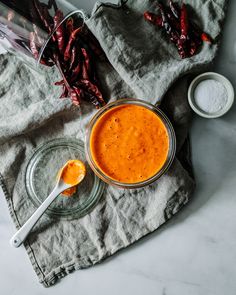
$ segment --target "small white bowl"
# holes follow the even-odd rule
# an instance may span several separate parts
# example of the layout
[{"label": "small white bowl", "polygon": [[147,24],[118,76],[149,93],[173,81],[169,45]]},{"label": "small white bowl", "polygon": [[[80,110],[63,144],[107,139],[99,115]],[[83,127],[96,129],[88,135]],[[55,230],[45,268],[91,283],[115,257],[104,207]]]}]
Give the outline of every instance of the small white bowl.
[{"label": "small white bowl", "polygon": [[[205,118],[215,118],[220,117],[227,113],[232,106],[234,101],[234,89],[230,81],[225,77],[224,76],[214,72],[206,72],[196,77],[191,83],[188,90],[188,101],[193,111],[199,115]],[[212,113],[208,113],[199,108],[195,102],[194,96],[194,92],[197,85],[202,81],[208,79],[212,79],[221,82],[225,87],[227,91],[228,95],[227,101],[224,107],[218,112]]]}]

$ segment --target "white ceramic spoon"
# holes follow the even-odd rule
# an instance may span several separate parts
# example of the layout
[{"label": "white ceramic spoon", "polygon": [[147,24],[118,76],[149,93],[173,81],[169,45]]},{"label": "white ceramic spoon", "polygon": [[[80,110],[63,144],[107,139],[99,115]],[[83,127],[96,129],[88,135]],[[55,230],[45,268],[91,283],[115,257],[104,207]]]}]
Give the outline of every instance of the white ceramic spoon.
[{"label": "white ceramic spoon", "polygon": [[34,226],[49,206],[55,199],[58,195],[67,189],[79,184],[84,178],[85,176],[85,168],[83,163],[77,160],[74,160],[83,165],[84,171],[84,173],[81,173],[78,178],[76,182],[77,183],[69,184],[65,183],[61,177],[65,168],[67,167],[67,164],[72,161],[67,162],[60,171],[55,187],[46,199],[21,228],[16,232],[12,238],[11,237],[10,244],[14,247],[18,247],[23,243]]}]

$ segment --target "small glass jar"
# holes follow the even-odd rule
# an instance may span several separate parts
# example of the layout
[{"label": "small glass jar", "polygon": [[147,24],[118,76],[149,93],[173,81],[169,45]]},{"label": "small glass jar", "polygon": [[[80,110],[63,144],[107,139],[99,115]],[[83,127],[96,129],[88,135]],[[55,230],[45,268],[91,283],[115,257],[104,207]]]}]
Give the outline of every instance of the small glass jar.
[{"label": "small glass jar", "polygon": [[7,51],[12,53],[21,59],[26,64],[35,70],[40,70],[40,65],[43,64],[49,66],[53,66],[54,64],[51,60],[47,60],[45,57],[50,50],[50,55],[56,48],[52,41],[55,37],[62,24],[68,20],[72,21],[74,25],[74,29],[83,26],[85,17],[83,11],[76,9],[73,5],[66,1],[60,0],[28,0],[18,1],[0,0],[0,43]]},{"label": "small glass jar", "polygon": [[[121,99],[114,102],[108,104],[99,110],[94,116],[91,120],[88,126],[86,131],[85,144],[85,148],[86,156],[88,163],[96,175],[101,179],[107,183],[116,186],[123,188],[129,189],[138,188],[145,186],[155,181],[161,177],[169,168],[174,158],[176,150],[176,139],[174,130],[169,120],[165,114],[157,107],[151,104],[141,100],[135,99]],[[140,182],[130,183],[125,183],[117,181],[104,174],[93,159],[91,151],[90,146],[91,133],[96,123],[102,115],[113,108],[118,106],[127,105],[135,105],[144,107],[153,112],[160,118],[166,128],[168,134],[169,142],[169,148],[166,160],[164,164],[158,172],[154,175],[146,180]]]}]

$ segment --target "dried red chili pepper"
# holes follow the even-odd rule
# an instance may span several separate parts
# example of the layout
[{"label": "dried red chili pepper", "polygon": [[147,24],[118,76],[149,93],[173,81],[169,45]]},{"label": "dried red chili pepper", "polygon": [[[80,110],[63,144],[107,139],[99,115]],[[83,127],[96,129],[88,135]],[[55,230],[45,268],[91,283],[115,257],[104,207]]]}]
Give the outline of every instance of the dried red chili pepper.
[{"label": "dried red chili pepper", "polygon": [[172,26],[168,19],[167,15],[165,11],[164,5],[160,2],[159,1],[158,6],[159,8],[161,13],[160,20],[157,21],[156,15],[149,12],[145,12],[144,14],[144,18],[149,21],[159,26],[160,23],[161,25],[161,27],[163,27],[168,35],[169,35],[170,40],[177,45],[179,38],[179,34],[177,30]]},{"label": "dried red chili pepper", "polygon": [[202,41],[210,43],[212,43],[212,38],[206,33],[204,31],[201,35],[201,37]]},{"label": "dried red chili pepper", "polygon": [[186,6],[183,2],[180,12],[180,28],[181,32],[179,46],[178,48],[181,58],[185,58],[188,57],[189,53],[190,53],[187,47],[188,47],[187,41],[188,37],[188,26],[189,28],[188,22],[188,18]]},{"label": "dried red chili pepper", "polygon": [[64,60],[67,61],[70,59],[71,51],[73,43],[82,29],[81,27],[80,27],[76,29],[71,33],[68,43],[64,52]]},{"label": "dried red chili pepper", "polygon": [[179,32],[174,28],[168,20],[165,10],[164,5],[161,3],[159,3],[158,6],[160,10],[161,15],[164,29],[165,29],[166,33],[170,36],[170,40],[174,43],[177,44],[178,41],[180,36],[179,37]]},{"label": "dried red chili pepper", "polygon": [[56,29],[55,33],[58,45],[59,52],[62,54],[64,53],[64,48],[65,44],[64,35],[64,28],[62,24],[59,27],[59,25],[63,19],[63,15],[62,11],[58,9],[54,17],[54,26]]},{"label": "dried red chili pepper", "polygon": [[55,53],[53,53],[53,58],[54,62],[56,65],[63,79],[65,85],[69,93],[72,91],[72,90],[68,81],[65,75],[63,70],[62,69],[59,59],[58,55]]},{"label": "dried red chili pepper", "polygon": [[101,106],[105,105],[105,102],[101,93],[97,86],[90,81],[85,79],[81,79],[78,84],[83,88],[89,93],[93,95],[98,99]]},{"label": "dried red chili pepper", "polygon": [[158,26],[161,27],[163,26],[162,17],[148,11],[146,11],[145,13],[144,11],[144,16],[145,20],[146,20],[152,23],[153,24]]},{"label": "dried red chili pepper", "polygon": [[158,4],[161,14],[162,18],[163,26],[166,32],[169,36],[170,40],[175,44],[178,50],[178,52],[181,58],[185,58],[187,56],[186,51],[186,49],[183,43],[180,38],[180,34],[177,27],[176,29],[171,22],[169,20],[163,4],[161,3]]},{"label": "dried red chili pepper", "polygon": [[[78,105],[80,104],[79,98],[75,89],[75,87],[71,86],[70,86],[69,82],[64,73],[61,67],[60,62],[58,57],[54,52],[54,60],[58,68],[60,73],[63,78],[64,83],[62,97],[66,94],[67,96],[69,95],[73,104]],[[61,83],[61,80],[60,82],[57,83]],[[65,86],[65,90],[64,88]]]},{"label": "dried red chili pepper", "polygon": [[[210,42],[212,41],[209,35],[204,32],[192,21],[188,18],[186,5],[183,3],[181,9],[176,2],[175,4],[172,0],[169,0],[169,6],[165,7],[160,1],[158,5],[160,12],[162,20],[162,26],[165,30],[168,35],[170,40],[176,45],[180,56],[182,58],[190,57],[197,53],[198,48],[202,45],[202,41]],[[158,17],[161,17],[150,12],[144,12],[144,18],[155,24],[160,27],[161,27]]]},{"label": "dried red chili pepper", "polygon": [[86,68],[88,76],[89,74],[90,76],[91,68],[90,62],[91,58],[89,56],[89,55],[86,49],[85,48],[81,48],[81,51],[84,58],[84,64]]},{"label": "dried red chili pepper", "polygon": [[[190,39],[192,39],[194,41],[190,43],[195,44],[196,48],[194,48],[194,44],[192,49],[191,45],[190,48],[190,55],[192,55],[191,52],[192,51],[196,52],[197,48],[201,46],[202,44],[201,40],[204,41],[211,43],[212,43],[212,40],[209,35],[201,31],[197,24],[196,24],[192,21],[190,19],[188,20],[189,24],[189,31]],[[177,3],[173,3],[173,1],[171,0],[169,1],[169,5],[172,11],[173,15],[178,19],[180,14],[180,8],[179,8]]]},{"label": "dried red chili pepper", "polygon": [[186,6],[183,2],[181,9],[180,24],[181,22],[181,34],[180,38],[184,40],[186,40],[188,35],[188,26],[189,28],[188,22],[188,18]]}]

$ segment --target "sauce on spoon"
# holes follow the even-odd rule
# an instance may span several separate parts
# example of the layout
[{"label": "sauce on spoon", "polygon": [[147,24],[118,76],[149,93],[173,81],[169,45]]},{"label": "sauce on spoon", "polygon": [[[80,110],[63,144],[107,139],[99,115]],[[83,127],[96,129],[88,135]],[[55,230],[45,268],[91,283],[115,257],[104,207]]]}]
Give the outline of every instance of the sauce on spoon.
[{"label": "sauce on spoon", "polygon": [[72,187],[64,191],[63,192],[62,194],[66,196],[72,196],[76,191],[76,185],[81,182],[84,177],[85,177],[86,171],[85,165],[79,160],[70,160],[60,169],[58,177],[59,177],[67,184],[73,185],[72,186]]}]

